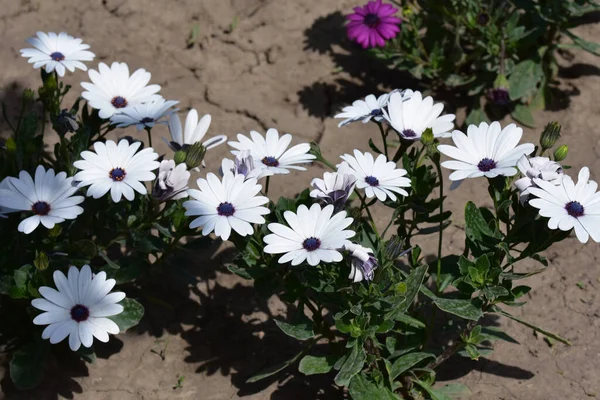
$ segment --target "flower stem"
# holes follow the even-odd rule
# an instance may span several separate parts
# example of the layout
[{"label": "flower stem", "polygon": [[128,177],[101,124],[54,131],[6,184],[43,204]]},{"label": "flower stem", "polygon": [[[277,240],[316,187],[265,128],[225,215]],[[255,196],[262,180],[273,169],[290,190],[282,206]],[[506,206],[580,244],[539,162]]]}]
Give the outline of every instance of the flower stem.
[{"label": "flower stem", "polygon": [[389,160],[388,151],[388,147],[386,137],[387,136],[383,128],[383,125],[379,122],[376,121],[377,126],[378,125],[381,135],[384,148],[384,153],[387,159],[388,158]]},{"label": "flower stem", "polygon": [[149,147],[152,147],[152,141],[151,132],[151,128],[147,127],[145,129],[147,133],[148,139],[148,143]]},{"label": "flower stem", "polygon": [[361,196],[361,195],[357,193],[357,194],[361,200],[361,210],[364,209],[366,210],[367,214],[373,229],[378,239],[382,238],[381,237],[378,232],[375,222],[369,209],[366,203],[366,194],[365,196]]},{"label": "flower stem", "polygon": [[400,146],[397,151],[393,159],[394,162],[398,162],[403,155],[408,149],[410,146],[410,144],[406,144],[406,141],[401,139],[400,144]]},{"label": "flower stem", "polygon": [[266,177],[265,192],[265,196],[269,195],[268,194],[270,181],[270,176],[268,176]]},{"label": "flower stem", "polygon": [[439,213],[440,217],[439,228],[438,247],[437,262],[437,267],[436,286],[438,294],[440,293],[441,283],[440,279],[441,279],[442,252],[443,230],[443,223],[444,221],[442,217],[443,211],[443,207],[444,185],[442,172],[439,157],[437,157],[433,160],[436,167],[437,172],[440,184],[440,200]]}]

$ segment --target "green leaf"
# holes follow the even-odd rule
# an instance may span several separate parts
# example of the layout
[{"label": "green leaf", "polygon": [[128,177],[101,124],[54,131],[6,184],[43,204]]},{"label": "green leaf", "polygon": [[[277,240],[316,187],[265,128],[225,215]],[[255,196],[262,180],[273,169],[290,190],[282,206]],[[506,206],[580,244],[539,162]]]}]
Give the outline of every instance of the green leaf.
[{"label": "green leaf", "polygon": [[488,299],[492,299],[492,300],[498,297],[507,296],[511,293],[505,288],[501,286],[494,286],[492,287],[487,287],[482,290]]},{"label": "green leaf", "polygon": [[512,118],[524,125],[531,127],[535,127],[536,125],[535,120],[532,114],[529,106],[524,104],[516,104],[514,109],[511,114]]},{"label": "green leaf", "polygon": [[38,385],[44,377],[44,370],[47,356],[49,352],[49,342],[40,340],[36,340],[35,342],[31,342],[24,345],[15,352],[9,364],[10,375],[13,382],[18,389],[31,389]]},{"label": "green leaf", "polygon": [[94,364],[97,358],[95,352],[95,350],[93,346],[89,347],[81,346],[77,352],[83,360],[91,364]]},{"label": "green leaf", "polygon": [[480,354],[476,346],[475,346],[471,344],[466,344],[465,347],[465,349],[469,356],[472,360],[478,360],[480,356]]},{"label": "green leaf", "polygon": [[370,400],[398,400],[397,396],[387,388],[377,386],[374,382],[371,381],[362,373],[355,376],[351,381],[349,387],[349,392],[352,399],[361,400],[359,399]]},{"label": "green leaf", "polygon": [[444,393],[433,389],[428,383],[421,381],[417,379],[414,379],[413,382],[415,383],[423,389],[429,395],[431,400],[452,400],[451,398]]},{"label": "green leaf", "polygon": [[107,264],[107,267],[118,270],[120,267],[119,265],[111,260],[110,259],[104,251],[99,251],[98,254]]},{"label": "green leaf", "polygon": [[470,390],[466,385],[459,383],[452,383],[444,386],[440,388],[436,388],[435,391],[439,393],[442,393],[452,399],[456,400],[469,398],[473,394]]},{"label": "green leaf", "polygon": [[120,303],[124,308],[123,312],[117,315],[109,317],[112,320],[118,325],[121,333],[125,332],[128,329],[138,324],[144,314],[144,307],[137,301],[133,299],[129,298],[124,298]]},{"label": "green leaf", "polygon": [[306,375],[310,375],[323,374],[330,372],[334,365],[337,360],[337,358],[333,356],[317,356],[307,355],[302,358],[299,364],[298,370],[302,373]]},{"label": "green leaf", "polygon": [[274,318],[274,321],[279,328],[287,335],[299,340],[306,340],[314,337],[313,324],[311,320],[304,315],[298,315],[289,322],[291,323],[285,322]]},{"label": "green leaf", "polygon": [[512,315],[505,311],[497,307],[494,307],[494,312],[513,320],[534,330],[548,337],[556,340],[562,343],[570,346],[572,345],[568,340],[561,337],[556,334],[547,331],[543,329],[521,319]]},{"label": "green leaf", "polygon": [[473,108],[469,113],[466,119],[465,123],[467,126],[470,125],[477,125],[477,126],[482,122],[488,122],[489,124],[489,120],[483,109],[478,107],[479,108]]},{"label": "green leaf", "polygon": [[303,355],[306,350],[303,350],[291,358],[284,362],[267,368],[259,373],[249,378],[245,383],[251,383],[259,381],[268,377],[276,374],[286,368],[290,365],[294,363]]},{"label": "green leaf", "polygon": [[410,353],[403,356],[394,361],[391,368],[390,375],[390,379],[394,380],[394,379],[410,369],[422,361],[428,358],[435,358],[434,354],[428,353],[416,352],[414,353]]},{"label": "green leaf", "polygon": [[487,222],[484,218],[480,210],[473,202],[469,201],[466,205],[465,210],[465,229],[467,237],[474,241],[481,241],[485,237],[500,238],[499,234],[494,232],[489,226]]},{"label": "green leaf", "polygon": [[483,313],[480,307],[476,306],[471,300],[453,299],[438,298],[433,301],[440,309],[444,311],[460,317],[466,319],[476,321],[483,317]]},{"label": "green leaf", "polygon": [[357,342],[355,342],[350,353],[341,367],[339,371],[334,380],[337,385],[342,386],[347,386],[353,377],[361,371],[364,365],[366,359],[366,355],[362,346],[362,345]]},{"label": "green leaf", "polygon": [[532,60],[526,60],[516,65],[508,79],[509,87],[509,93],[510,99],[514,101],[530,95],[534,91],[544,75],[542,65]]},{"label": "green leaf", "polygon": [[379,154],[383,154],[383,153],[374,143],[372,139],[369,139],[368,143],[370,148],[375,152]]},{"label": "green leaf", "polygon": [[34,268],[31,264],[27,264],[14,271],[13,276],[14,281],[17,288],[25,290],[30,277],[30,273]]},{"label": "green leaf", "polygon": [[426,324],[419,320],[409,316],[405,314],[396,314],[394,318],[398,321],[417,328],[425,328]]},{"label": "green leaf", "polygon": [[155,222],[151,225],[156,229],[157,229],[159,233],[166,237],[170,238],[174,237],[173,236],[171,232],[170,229],[167,228],[161,225],[156,222]]},{"label": "green leaf", "polygon": [[406,284],[406,288],[405,299],[402,306],[399,308],[399,312],[404,313],[411,306],[419,291],[426,274],[428,267],[429,266],[423,265],[414,269],[406,279],[404,283]]},{"label": "green leaf", "polygon": [[597,56],[600,56],[600,45],[596,43],[588,41],[577,36],[569,31],[565,31],[564,33],[571,38],[576,46],[588,52]]},{"label": "green leaf", "polygon": [[93,258],[97,255],[97,249],[95,243],[90,240],[82,239],[73,244],[70,256],[72,258],[82,258],[87,260],[91,260]]},{"label": "green leaf", "polygon": [[491,342],[497,340],[503,340],[512,343],[517,344],[521,344],[517,340],[513,338],[499,328],[490,326],[488,327],[483,327],[481,335],[485,338],[485,341],[489,341]]}]

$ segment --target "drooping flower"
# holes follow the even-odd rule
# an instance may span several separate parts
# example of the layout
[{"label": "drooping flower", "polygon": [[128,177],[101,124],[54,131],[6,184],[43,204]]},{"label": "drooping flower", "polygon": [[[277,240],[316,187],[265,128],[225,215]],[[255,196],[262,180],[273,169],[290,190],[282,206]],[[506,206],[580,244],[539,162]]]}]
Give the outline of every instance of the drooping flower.
[{"label": "drooping flower", "polygon": [[364,280],[372,281],[374,276],[374,271],[378,266],[378,261],[374,254],[373,250],[351,242],[344,243],[343,249],[350,252],[351,260],[351,271],[349,277],[354,283]]},{"label": "drooping flower", "polygon": [[450,175],[450,181],[460,181],[469,178],[485,177],[492,178],[499,176],[514,176],[517,172],[516,166],[519,159],[524,155],[528,155],[534,151],[534,145],[530,143],[518,145],[523,133],[523,129],[513,124],[508,125],[503,130],[498,121],[489,125],[483,121],[479,126],[470,125],[467,130],[467,135],[456,129],[452,134],[452,138],[456,147],[448,145],[439,145],[437,150],[455,160],[441,162],[443,167],[454,170]]},{"label": "drooping flower", "polygon": [[489,90],[487,94],[488,99],[494,104],[500,106],[506,106],[511,103],[508,89],[503,87],[494,88]]},{"label": "drooping flower", "polygon": [[157,178],[152,193],[153,197],[160,201],[176,200],[188,197],[188,182],[191,175],[184,163],[176,165],[174,160],[163,160],[160,164]]},{"label": "drooping flower", "polygon": [[36,168],[34,180],[27,171],[21,171],[18,178],[10,177],[5,189],[0,189],[0,206],[19,211],[30,211],[35,214],[23,220],[18,226],[18,231],[28,234],[37,228],[40,223],[47,228],[52,229],[57,223],[61,223],[68,219],[74,219],[83,212],[83,208],[77,205],[84,201],[84,196],[73,196],[78,189],[72,184],[74,177],[67,177],[65,172],[55,173],[53,169],[46,170],[41,165]]},{"label": "drooping flower", "polygon": [[267,130],[266,138],[254,130],[250,132],[251,139],[241,134],[237,135],[238,142],[231,141],[227,143],[236,150],[231,151],[236,157],[242,150],[248,150],[252,156],[254,160],[260,160],[264,167],[268,169],[275,174],[288,174],[290,169],[301,170],[303,171],[307,169],[299,165],[309,163],[317,157],[309,153],[310,149],[310,144],[306,143],[299,144],[287,149],[292,139],[292,135],[286,133],[280,138],[277,130],[272,128]]},{"label": "drooping flower", "polygon": [[98,66],[98,71],[91,69],[88,74],[92,82],[82,82],[81,85],[86,91],[82,92],[82,97],[87,100],[90,106],[95,109],[98,109],[100,118],[108,119],[116,113],[122,112],[126,107],[130,107],[154,101],[162,97],[156,93],[160,90],[159,84],[148,85],[152,75],[144,69],[140,68],[130,75],[128,65],[125,63],[113,62],[110,67],[106,64],[101,62]]},{"label": "drooping flower", "polygon": [[352,105],[346,106],[342,109],[342,112],[334,116],[334,118],[344,118],[338,125],[338,127],[345,126],[353,122],[360,121],[367,123],[373,119],[378,122],[384,119],[383,113],[383,109],[387,106],[390,93],[386,93],[377,97],[371,94],[367,96],[364,100],[360,99],[353,102]]},{"label": "drooping flower", "polygon": [[256,165],[253,158],[248,150],[243,150],[232,160],[225,158],[222,161],[220,171],[221,177],[228,171],[229,171],[236,175],[240,174],[245,176],[245,179],[249,179],[253,178],[258,180],[264,177],[275,175],[274,173],[267,168],[266,169],[262,163]]},{"label": "drooping flower", "polygon": [[335,172],[325,172],[323,178],[324,179],[316,178],[312,180],[311,185],[314,189],[310,192],[310,196],[318,199],[322,201],[326,204],[333,204],[336,212],[342,210],[356,184],[356,178],[354,175]]},{"label": "drooping flower", "polygon": [[191,230],[203,226],[202,234],[206,236],[214,230],[215,234],[225,240],[229,239],[232,229],[241,236],[252,235],[253,231],[252,223],[261,224],[265,223],[264,215],[268,214],[271,210],[262,206],[270,201],[267,197],[257,195],[262,188],[255,179],[246,179],[242,174],[234,175],[231,171],[226,171],[221,182],[214,173],[209,173],[205,179],[198,179],[197,184],[200,190],[190,189],[187,194],[195,200],[188,200],[183,205],[186,210],[185,216],[199,216],[190,223]]},{"label": "drooping flower", "polygon": [[110,122],[120,128],[125,128],[134,124],[139,132],[146,128],[152,128],[157,124],[168,124],[166,118],[176,112],[172,107],[179,103],[179,101],[168,101],[162,98],[147,103],[134,105],[123,109],[122,112],[110,116]]},{"label": "drooping flower", "polygon": [[119,202],[122,196],[131,201],[135,198],[134,190],[143,195],[147,194],[146,186],[142,182],[155,180],[156,175],[152,172],[161,166],[157,160],[158,154],[150,147],[137,152],[142,142],[136,142],[129,144],[127,140],[123,139],[117,144],[111,140],[107,140],[106,143],[97,142],[93,145],[95,152],[85,150],[81,154],[82,160],[76,161],[73,165],[81,171],[76,174],[74,180],[79,182],[78,187],[88,186],[87,195],[96,199],[101,197],[110,191],[113,202]]},{"label": "drooping flower", "polygon": [[76,117],[72,114],[66,109],[63,109],[53,122],[53,127],[60,136],[63,136],[70,132],[74,132],[79,129],[79,125],[77,122]]},{"label": "drooping flower", "polygon": [[375,47],[384,47],[387,40],[394,38],[400,30],[399,24],[402,23],[400,19],[393,15],[399,10],[389,4],[382,4],[381,0],[370,1],[362,7],[354,7],[354,13],[347,16],[348,21],[347,30],[348,38],[355,41],[364,48]]},{"label": "drooping flower", "polygon": [[77,351],[81,346],[92,347],[94,337],[102,342],[108,342],[109,338],[108,334],[119,334],[119,328],[116,323],[107,317],[115,316],[123,312],[123,306],[118,303],[125,298],[125,292],[110,292],[117,282],[113,279],[107,279],[104,271],[94,275],[88,265],[84,265],[79,271],[74,265],[70,267],[67,278],[61,271],[54,271],[53,278],[57,289],[43,286],[38,289],[43,298],[32,299],[32,306],[44,312],[35,317],[33,323],[37,325],[48,325],[42,333],[42,339],[50,339],[50,343],[55,344],[60,342],[69,336],[69,345],[72,351]]},{"label": "drooping flower", "polygon": [[63,32],[57,34],[53,32],[46,33],[42,32],[37,32],[35,37],[25,40],[35,48],[20,49],[22,57],[29,58],[28,62],[33,64],[34,69],[43,67],[48,74],[54,71],[61,77],[63,77],[66,69],[73,73],[77,67],[86,72],[87,66],[82,62],[87,61],[93,61],[95,54],[87,50],[90,46],[82,43],[82,39],[76,38]]},{"label": "drooping flower", "polygon": [[426,129],[431,128],[435,137],[449,137],[454,126],[455,114],[449,114],[441,115],[444,108],[443,103],[435,103],[431,95],[423,98],[420,91],[405,90],[403,93],[395,92],[391,94],[388,102],[387,111],[384,109],[384,117],[403,139],[410,140],[419,140]]},{"label": "drooping flower", "polygon": [[343,257],[339,251],[347,240],[355,235],[354,231],[346,230],[353,222],[353,218],[347,218],[346,212],[342,211],[333,215],[334,209],[333,205],[329,205],[323,208],[317,204],[313,204],[309,210],[304,204],[299,206],[296,213],[289,211],[284,211],[284,217],[289,226],[278,223],[269,223],[268,228],[272,233],[265,236],[263,242],[267,244],[263,251],[270,254],[286,253],[279,259],[279,263],[285,263],[290,261],[293,266],[298,265],[306,260],[311,266],[315,266],[322,262],[328,263],[341,261]]},{"label": "drooping flower", "polygon": [[388,197],[394,202],[397,198],[394,192],[407,197],[408,193],[402,187],[411,187],[411,180],[405,176],[407,171],[396,167],[396,163],[390,161],[382,154],[375,159],[371,153],[363,153],[355,149],[354,156],[345,153],[341,158],[345,161],[337,166],[339,173],[347,173],[355,176],[357,180],[356,185],[356,189],[364,189],[367,198],[371,198],[375,196],[381,201],[385,201]]},{"label": "drooping flower", "polygon": [[520,192],[520,200],[522,203],[526,201],[529,196],[529,187],[536,187],[534,180],[534,178],[540,179],[553,184],[556,185],[560,184],[563,176],[563,170],[560,164],[545,157],[537,157],[527,158],[526,156],[522,156],[517,163],[517,167],[524,176],[513,183]]},{"label": "drooping flower", "polygon": [[[193,145],[202,141],[207,132],[211,122],[211,117],[208,113],[198,120],[198,113],[195,109],[191,109],[186,116],[185,127],[183,130],[178,114],[174,114],[170,117],[168,126],[172,139],[171,141],[164,139],[165,141],[173,151],[178,151]],[[202,144],[206,150],[210,149],[224,143],[228,138],[224,135],[218,135],[203,142]]]}]

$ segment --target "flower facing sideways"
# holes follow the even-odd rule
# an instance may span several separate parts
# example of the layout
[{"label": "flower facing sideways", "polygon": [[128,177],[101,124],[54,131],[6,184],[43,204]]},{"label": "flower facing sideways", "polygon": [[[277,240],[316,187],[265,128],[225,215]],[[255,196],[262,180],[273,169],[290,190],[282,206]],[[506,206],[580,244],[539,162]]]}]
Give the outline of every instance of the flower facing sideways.
[{"label": "flower facing sideways", "polygon": [[376,98],[373,94],[366,96],[365,100],[360,99],[353,102],[352,105],[346,106],[342,109],[342,112],[334,116],[334,118],[344,118],[338,125],[338,127],[343,127],[353,122],[360,121],[367,123],[373,119],[378,122],[384,119],[383,113],[384,108],[387,106],[390,93],[386,93]]},{"label": "flower facing sideways", "polygon": [[[177,151],[193,145],[202,141],[207,132],[211,122],[211,116],[206,114],[198,121],[198,113],[195,109],[191,109],[188,113],[185,123],[185,128],[183,129],[178,115],[175,114],[170,117],[168,126],[172,139],[170,142],[165,139],[165,141],[173,151]],[[224,143],[228,138],[224,135],[218,135],[203,142],[202,144],[206,150],[210,149]]]},{"label": "flower facing sideways", "polygon": [[374,255],[373,250],[351,242],[347,242],[342,248],[350,253],[351,257],[351,271],[349,277],[354,283],[364,280],[372,281],[374,276],[374,271],[378,266],[378,262]]},{"label": "flower facing sideways", "polygon": [[187,169],[186,164],[183,163],[176,165],[174,160],[163,160],[160,164],[157,178],[152,193],[153,197],[160,201],[175,200],[181,199],[187,197],[188,182],[191,174]]},{"label": "flower facing sideways", "polygon": [[523,177],[514,182],[514,184],[520,192],[520,198],[521,204],[529,198],[529,188],[535,186],[534,178],[540,179],[558,185],[561,181],[564,175],[563,170],[560,164],[545,157],[537,157],[527,158],[526,156],[522,156],[517,163],[517,166]]},{"label": "flower facing sideways", "polygon": [[279,263],[291,262],[293,266],[298,265],[306,260],[311,266],[315,266],[322,262],[328,263],[341,261],[343,257],[339,251],[348,239],[355,235],[354,231],[346,230],[353,222],[353,218],[347,218],[347,213],[342,211],[333,215],[334,209],[333,205],[329,205],[323,208],[317,204],[313,204],[309,210],[304,204],[299,206],[296,213],[289,211],[285,211],[283,216],[289,226],[278,223],[269,223],[268,228],[272,233],[265,236],[263,240],[267,245],[264,249],[264,253],[275,254],[286,253],[279,259]]},{"label": "flower facing sideways", "polygon": [[108,334],[119,334],[119,328],[116,323],[107,317],[118,315],[123,311],[123,306],[118,303],[126,297],[124,292],[115,292],[109,293],[116,283],[115,279],[106,279],[106,272],[101,272],[94,275],[88,265],[84,265],[80,270],[73,266],[69,269],[67,278],[61,271],[54,271],[53,278],[57,289],[43,286],[38,289],[42,297],[32,300],[32,306],[44,312],[35,317],[33,323],[37,325],[48,325],[42,333],[42,339],[50,339],[50,343],[55,344],[60,342],[69,336],[69,345],[72,351],[77,351],[82,344],[86,347],[92,347],[94,337],[102,342],[108,342],[109,338]]},{"label": "flower facing sideways", "polygon": [[350,195],[354,189],[356,183],[356,179],[353,175],[335,172],[333,173],[325,172],[323,178],[324,179],[316,178],[312,180],[311,185],[314,189],[310,193],[311,197],[319,199],[325,203],[334,205],[336,211],[342,210]]},{"label": "flower facing sideways", "polygon": [[378,47],[384,47],[387,40],[394,38],[400,30],[399,25],[402,21],[393,15],[399,10],[389,4],[382,4],[382,0],[369,1],[364,7],[354,7],[354,13],[347,16],[349,22],[347,26],[347,33],[350,40],[354,40],[364,48],[380,46]]},{"label": "flower facing sideways", "polygon": [[258,180],[264,177],[275,175],[274,173],[268,169],[263,167],[263,163],[256,164],[252,156],[248,150],[243,150],[232,160],[225,158],[222,161],[220,169],[220,173],[222,177],[228,170],[235,175],[241,174],[247,179],[251,179],[253,178]]},{"label": "flower facing sideways", "polygon": [[177,110],[172,108],[174,106],[180,102],[176,101],[167,101],[161,98],[151,102],[133,105],[133,106],[124,108],[121,113],[113,114],[110,119],[111,123],[120,128],[124,128],[130,126],[135,125],[138,131],[148,128],[151,129],[157,124],[168,124],[165,118],[173,114]]},{"label": "flower facing sideways", "polygon": [[8,178],[8,182],[0,192],[0,206],[16,211],[29,211],[35,214],[23,220],[18,226],[18,231],[28,234],[37,228],[40,223],[48,229],[52,229],[55,224],[63,222],[67,219],[74,219],[83,212],[83,208],[77,205],[84,201],[84,196],[73,196],[78,189],[73,184],[74,177],[67,178],[65,171],[55,175],[53,168],[47,171],[41,165],[36,168],[34,179],[25,171],[21,171],[18,178]]}]

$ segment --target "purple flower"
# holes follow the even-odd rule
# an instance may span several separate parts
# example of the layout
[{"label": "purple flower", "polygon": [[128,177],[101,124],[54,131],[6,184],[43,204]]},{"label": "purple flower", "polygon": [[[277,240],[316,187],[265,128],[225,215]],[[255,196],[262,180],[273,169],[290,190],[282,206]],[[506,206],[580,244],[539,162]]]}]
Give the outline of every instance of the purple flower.
[{"label": "purple flower", "polygon": [[394,38],[400,30],[398,24],[402,23],[399,18],[392,16],[399,10],[389,4],[382,4],[381,0],[369,1],[364,7],[354,7],[354,13],[347,16],[349,22],[347,26],[347,31],[349,39],[356,41],[364,48],[380,46],[384,47],[387,40]]}]

